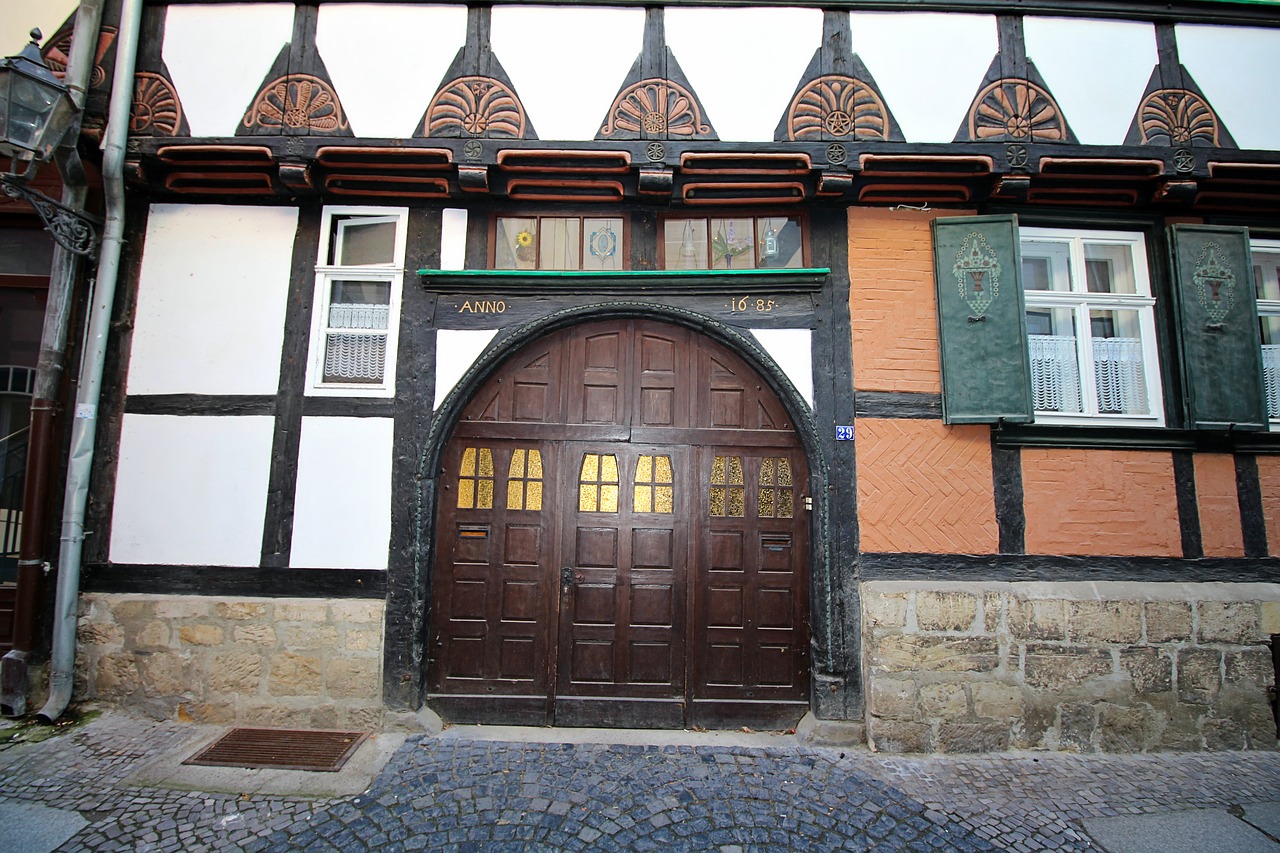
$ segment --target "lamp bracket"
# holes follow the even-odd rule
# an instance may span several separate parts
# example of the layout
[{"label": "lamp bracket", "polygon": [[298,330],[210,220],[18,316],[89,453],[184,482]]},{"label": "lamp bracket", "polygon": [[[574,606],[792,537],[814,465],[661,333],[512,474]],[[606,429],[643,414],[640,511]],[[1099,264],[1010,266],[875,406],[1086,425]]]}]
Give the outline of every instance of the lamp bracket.
[{"label": "lamp bracket", "polygon": [[9,197],[27,202],[37,213],[56,243],[64,249],[75,254],[90,258],[96,255],[98,240],[97,229],[103,224],[101,219],[66,207],[56,200],[30,187],[20,178],[7,174],[0,174],[0,189]]}]

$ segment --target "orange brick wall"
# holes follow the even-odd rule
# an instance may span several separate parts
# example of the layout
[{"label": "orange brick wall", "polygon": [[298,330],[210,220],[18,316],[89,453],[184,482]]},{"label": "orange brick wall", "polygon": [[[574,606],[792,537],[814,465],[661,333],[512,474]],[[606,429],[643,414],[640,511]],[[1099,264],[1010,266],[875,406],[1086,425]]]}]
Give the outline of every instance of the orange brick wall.
[{"label": "orange brick wall", "polygon": [[[936,212],[896,211],[877,208],[850,208],[849,213],[849,255],[854,377],[857,390],[939,393],[941,389],[933,273],[931,222]],[[956,215],[967,212],[957,210],[946,215]]]},{"label": "orange brick wall", "polygon": [[1258,455],[1257,461],[1262,497],[1262,503],[1267,535],[1268,553],[1273,556],[1280,556],[1280,456]]},{"label": "orange brick wall", "polygon": [[999,543],[993,492],[989,428],[985,426],[947,426],[932,420],[860,419],[855,426],[859,530],[862,551],[877,552],[964,553],[996,553]]},{"label": "orange brick wall", "polygon": [[1195,484],[1203,549],[1205,557],[1244,556],[1244,551],[1234,457],[1229,454],[1198,453],[1194,455]]},{"label": "orange brick wall", "polygon": [[1182,556],[1172,456],[1166,452],[1024,448],[1021,455],[1026,523],[1026,553],[1139,556]]}]

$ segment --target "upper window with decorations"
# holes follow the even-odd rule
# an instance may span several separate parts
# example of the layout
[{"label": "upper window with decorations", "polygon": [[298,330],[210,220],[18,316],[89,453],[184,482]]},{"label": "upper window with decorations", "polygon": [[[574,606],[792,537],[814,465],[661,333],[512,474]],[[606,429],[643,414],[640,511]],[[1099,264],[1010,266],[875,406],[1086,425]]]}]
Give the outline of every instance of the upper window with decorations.
[{"label": "upper window with decorations", "polygon": [[492,268],[502,270],[595,271],[607,272],[625,270],[627,243],[623,217],[591,216],[539,216],[498,217],[494,223]]},{"label": "upper window with decorations", "polygon": [[738,216],[725,218],[668,218],[662,224],[662,266],[668,270],[708,270],[800,268],[804,266],[805,244],[801,218],[778,216]]}]

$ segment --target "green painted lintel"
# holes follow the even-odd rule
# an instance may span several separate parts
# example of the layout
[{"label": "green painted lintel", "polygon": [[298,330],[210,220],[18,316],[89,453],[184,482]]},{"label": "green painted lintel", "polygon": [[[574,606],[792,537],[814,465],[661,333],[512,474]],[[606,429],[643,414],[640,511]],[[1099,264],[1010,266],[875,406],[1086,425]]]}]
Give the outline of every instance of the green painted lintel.
[{"label": "green painted lintel", "polygon": [[551,280],[560,279],[577,281],[638,280],[667,281],[691,278],[712,280],[722,278],[726,280],[777,277],[791,279],[821,279],[830,274],[830,268],[788,268],[782,269],[708,270],[637,270],[615,271],[495,270],[491,269],[450,271],[435,269],[418,269],[418,275],[434,278],[466,278],[497,281],[528,278]]},{"label": "green painted lintel", "polygon": [[436,292],[567,293],[618,292],[640,294],[696,295],[707,294],[723,295],[813,293],[820,290],[830,274],[829,268],[792,268],[788,269],[715,270],[637,270],[610,272],[586,271],[465,270],[451,271],[425,269],[417,271],[424,287]]}]

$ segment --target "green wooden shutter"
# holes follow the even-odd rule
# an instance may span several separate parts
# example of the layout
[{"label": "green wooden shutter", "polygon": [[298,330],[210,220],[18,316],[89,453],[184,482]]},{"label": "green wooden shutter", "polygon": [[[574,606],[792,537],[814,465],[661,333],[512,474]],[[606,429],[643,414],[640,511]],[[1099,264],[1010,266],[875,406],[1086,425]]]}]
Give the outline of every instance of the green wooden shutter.
[{"label": "green wooden shutter", "polygon": [[1265,430],[1268,426],[1262,371],[1260,339],[1248,233],[1246,228],[1180,224],[1169,227],[1175,297],[1178,313],[1179,349],[1184,379],[1187,425],[1195,429],[1216,429]]},{"label": "green wooden shutter", "polygon": [[933,221],[935,277],[942,374],[942,416],[945,423],[1026,422],[1033,420],[1033,411],[1017,216],[945,217]]}]

